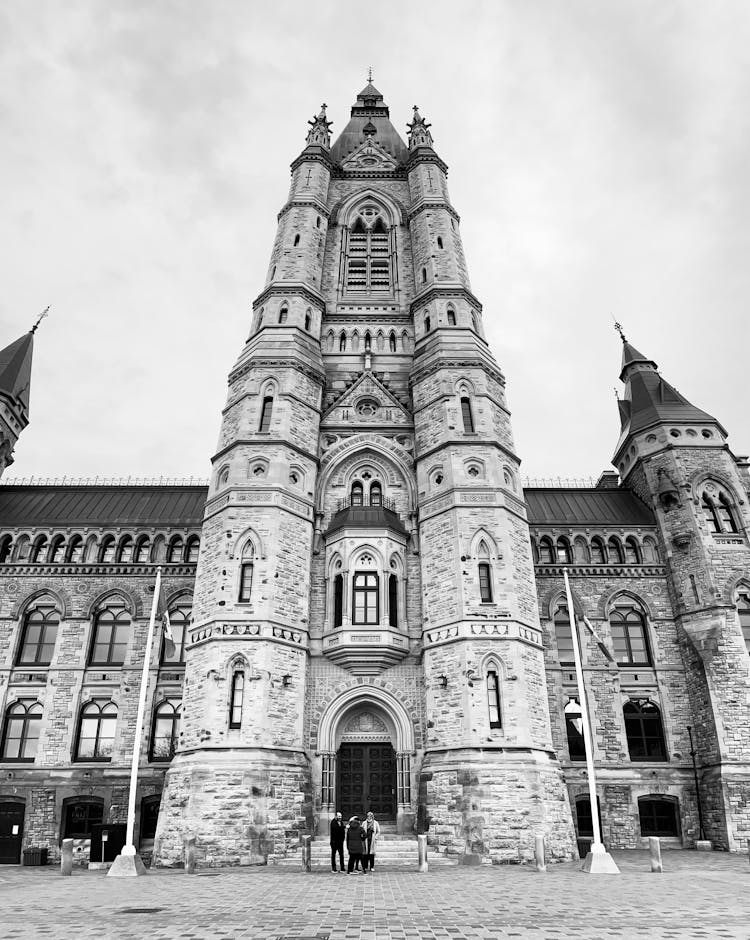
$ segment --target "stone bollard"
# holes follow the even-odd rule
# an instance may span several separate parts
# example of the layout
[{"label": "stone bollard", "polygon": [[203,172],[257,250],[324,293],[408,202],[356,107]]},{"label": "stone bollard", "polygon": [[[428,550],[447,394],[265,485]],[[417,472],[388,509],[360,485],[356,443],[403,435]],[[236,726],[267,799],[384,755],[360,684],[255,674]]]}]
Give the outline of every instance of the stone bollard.
[{"label": "stone bollard", "polygon": [[661,854],[660,839],[657,837],[648,837],[651,868],[651,872],[658,873],[663,873],[663,870]]},{"label": "stone bollard", "polygon": [[61,874],[64,876],[69,876],[72,874],[73,862],[73,848],[74,840],[69,838],[62,841],[61,864]]},{"label": "stone bollard", "polygon": [[544,837],[538,834],[535,838],[535,850],[536,868],[538,872],[546,872]]},{"label": "stone bollard", "polygon": [[196,866],[196,839],[195,835],[185,836],[184,843],[184,869],[186,874],[194,874]]},{"label": "stone bollard", "polygon": [[309,834],[302,837],[301,843],[302,857],[302,866],[304,872],[311,873],[312,869],[311,860],[311,850],[312,838]]},{"label": "stone bollard", "polygon": [[418,834],[418,872],[427,872],[429,868],[427,857],[427,834]]}]

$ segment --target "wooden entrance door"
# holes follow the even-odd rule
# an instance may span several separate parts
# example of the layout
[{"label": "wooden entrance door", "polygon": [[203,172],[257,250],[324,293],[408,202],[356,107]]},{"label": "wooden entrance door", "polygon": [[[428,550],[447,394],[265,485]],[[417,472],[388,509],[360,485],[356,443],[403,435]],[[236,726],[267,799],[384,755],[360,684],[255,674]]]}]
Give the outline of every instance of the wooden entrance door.
[{"label": "wooden entrance door", "polygon": [[21,860],[21,851],[25,804],[18,802],[0,802],[0,864],[19,864]]},{"label": "wooden entrance door", "polygon": [[346,819],[355,814],[362,819],[368,811],[372,811],[379,820],[396,818],[396,778],[395,755],[391,744],[342,744],[338,753],[337,768],[337,807]]}]

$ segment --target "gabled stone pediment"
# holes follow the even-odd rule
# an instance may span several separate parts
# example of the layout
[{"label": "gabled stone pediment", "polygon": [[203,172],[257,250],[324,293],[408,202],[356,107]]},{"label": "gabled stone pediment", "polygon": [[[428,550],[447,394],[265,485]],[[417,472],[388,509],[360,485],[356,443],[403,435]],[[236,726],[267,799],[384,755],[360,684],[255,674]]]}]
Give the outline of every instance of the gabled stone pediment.
[{"label": "gabled stone pediment", "polygon": [[409,425],[413,423],[411,414],[372,372],[367,371],[327,409],[321,420],[321,428],[348,424],[353,425]]},{"label": "gabled stone pediment", "polygon": [[378,142],[368,137],[361,145],[342,161],[342,170],[357,171],[361,169],[390,171],[396,169],[398,165],[396,161]]}]

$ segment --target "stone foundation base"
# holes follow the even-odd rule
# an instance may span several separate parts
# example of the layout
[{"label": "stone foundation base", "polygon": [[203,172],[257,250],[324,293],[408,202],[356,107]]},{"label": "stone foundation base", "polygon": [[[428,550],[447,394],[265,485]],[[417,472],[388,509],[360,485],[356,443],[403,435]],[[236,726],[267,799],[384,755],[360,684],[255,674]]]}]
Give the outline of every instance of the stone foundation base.
[{"label": "stone foundation base", "polygon": [[543,835],[547,862],[577,859],[575,836],[567,791],[559,765],[547,752],[525,750],[461,750],[426,753],[420,775],[419,800],[425,807],[430,818],[429,839],[431,844],[447,854],[479,856],[484,863],[503,864],[535,863],[535,838]]},{"label": "stone foundation base", "polygon": [[312,831],[312,809],[309,761],[303,753],[260,749],[235,749],[228,751],[203,751],[198,754],[176,755],[166,777],[153,852],[153,866],[180,867],[184,865],[185,840],[194,835],[196,867],[208,867],[267,864],[268,855],[283,856],[299,847],[300,835]]}]

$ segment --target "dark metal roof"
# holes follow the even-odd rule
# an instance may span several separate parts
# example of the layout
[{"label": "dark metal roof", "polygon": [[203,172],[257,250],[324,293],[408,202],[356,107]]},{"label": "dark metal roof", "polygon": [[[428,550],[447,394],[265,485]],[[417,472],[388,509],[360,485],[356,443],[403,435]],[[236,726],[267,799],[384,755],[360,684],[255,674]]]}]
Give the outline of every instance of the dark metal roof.
[{"label": "dark metal roof", "polygon": [[76,526],[93,525],[112,526],[131,525],[198,526],[202,524],[208,487],[199,485],[9,485],[0,485],[0,527],[55,525]]},{"label": "dark metal roof", "polygon": [[625,489],[569,488],[524,489],[530,525],[560,524],[571,525],[627,525],[652,526],[656,524],[652,511],[632,491]]},{"label": "dark metal roof", "polygon": [[341,510],[334,515],[327,531],[327,535],[344,527],[367,527],[380,528],[387,527],[400,533],[406,535],[406,530],[397,513],[383,506],[350,506]]}]

